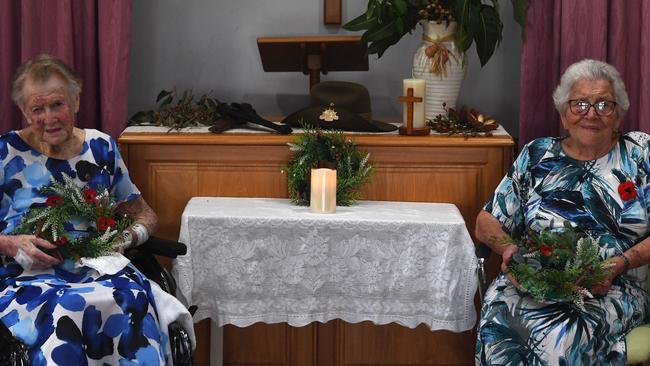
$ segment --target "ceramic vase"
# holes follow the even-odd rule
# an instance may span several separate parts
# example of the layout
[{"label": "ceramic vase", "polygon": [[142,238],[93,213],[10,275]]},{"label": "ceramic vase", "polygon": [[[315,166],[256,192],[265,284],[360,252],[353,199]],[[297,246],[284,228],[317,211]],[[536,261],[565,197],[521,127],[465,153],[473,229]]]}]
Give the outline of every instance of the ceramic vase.
[{"label": "ceramic vase", "polygon": [[430,120],[441,114],[446,114],[442,104],[445,103],[447,108],[455,108],[465,74],[464,53],[459,51],[454,42],[457,25],[455,21],[448,25],[444,22],[439,24],[429,21],[421,23],[423,30],[423,42],[418,48],[413,58],[412,74],[414,78],[426,80],[425,107],[425,119]]}]

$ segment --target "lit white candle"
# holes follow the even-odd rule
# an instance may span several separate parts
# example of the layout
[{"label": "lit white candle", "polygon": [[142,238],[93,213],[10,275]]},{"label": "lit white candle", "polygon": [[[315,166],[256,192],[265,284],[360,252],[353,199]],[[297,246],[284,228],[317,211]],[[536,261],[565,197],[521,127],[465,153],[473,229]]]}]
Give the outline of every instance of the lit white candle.
[{"label": "lit white candle", "polygon": [[321,213],[334,213],[336,209],[336,170],[324,168],[319,169],[311,169],[311,176],[310,207],[312,212]]},{"label": "lit white candle", "polygon": [[[413,128],[421,128],[425,127],[425,93],[426,85],[424,79],[403,79],[403,93],[402,95],[406,96],[408,88],[413,88],[413,96],[422,98],[422,102],[414,103],[413,108]],[[407,124],[407,103],[404,103],[403,110],[403,121],[405,127]]]}]

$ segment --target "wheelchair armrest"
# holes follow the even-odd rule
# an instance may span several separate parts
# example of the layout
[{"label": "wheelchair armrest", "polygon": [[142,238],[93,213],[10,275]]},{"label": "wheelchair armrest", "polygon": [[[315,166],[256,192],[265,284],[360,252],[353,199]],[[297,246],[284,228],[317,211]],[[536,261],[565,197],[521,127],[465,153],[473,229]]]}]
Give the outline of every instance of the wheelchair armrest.
[{"label": "wheelchair armrest", "polygon": [[488,282],[486,268],[486,263],[490,256],[492,252],[491,248],[482,242],[475,243],[475,254],[478,259],[478,264],[477,271],[478,279],[479,283],[478,284],[479,297],[482,301],[488,286]]},{"label": "wheelchair armrest", "polygon": [[179,255],[185,255],[187,251],[186,245],[177,241],[164,239],[158,237],[152,236],[146,242],[136,248],[149,253],[152,254],[171,258],[175,258]]},{"label": "wheelchair armrest", "polygon": [[492,252],[490,247],[485,244],[481,242],[477,242],[479,243],[476,243],[475,253],[477,257],[477,258],[481,258],[485,259],[489,258],[489,257],[491,253]]},{"label": "wheelchair armrest", "polygon": [[179,255],[184,255],[187,251],[186,245],[176,241],[163,239],[158,237],[151,237],[146,242],[138,246],[129,248],[124,251],[124,254],[138,270],[140,270],[146,277],[155,282],[164,290],[169,293],[175,294],[176,290],[176,282],[167,269],[158,262],[155,255],[171,258],[175,258]]}]

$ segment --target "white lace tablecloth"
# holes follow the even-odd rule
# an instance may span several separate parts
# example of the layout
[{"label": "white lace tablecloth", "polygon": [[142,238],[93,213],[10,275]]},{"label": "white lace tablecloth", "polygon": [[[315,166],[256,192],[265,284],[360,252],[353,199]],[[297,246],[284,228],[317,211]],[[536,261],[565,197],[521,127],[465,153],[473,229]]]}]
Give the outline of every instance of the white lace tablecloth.
[{"label": "white lace tablecloth", "polygon": [[210,318],[220,326],[228,324],[244,327],[257,322],[274,323],[285,322],[293,326],[302,326],[315,321],[324,322],[337,318],[352,323],[367,321],[382,324],[394,322],[412,329],[423,322],[433,330],[467,331],[474,326],[476,319],[474,296],[477,286],[474,246],[459,210],[453,204],[364,201],[350,207],[338,207],[335,214],[313,214],[308,207],[294,206],[287,199],[195,197],[191,199],[184,210],[179,241],[188,244],[188,253],[175,259],[173,271],[179,283],[179,296],[190,305],[199,306],[194,321]]}]

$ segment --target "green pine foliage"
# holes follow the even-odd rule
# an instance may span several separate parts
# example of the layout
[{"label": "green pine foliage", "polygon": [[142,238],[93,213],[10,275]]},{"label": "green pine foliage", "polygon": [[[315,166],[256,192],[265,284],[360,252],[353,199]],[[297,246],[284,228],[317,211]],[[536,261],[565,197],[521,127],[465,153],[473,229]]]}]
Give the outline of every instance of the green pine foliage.
[{"label": "green pine foliage", "polygon": [[327,167],[336,169],[337,173],[336,204],[340,206],[348,206],[354,203],[359,197],[361,187],[369,180],[374,168],[369,162],[369,154],[359,150],[353,140],[345,137],[342,131],[325,131],[309,125],[304,125],[304,133],[297,136],[293,142],[287,143],[294,155],[284,170],[288,173],[288,186],[289,196],[292,202],[299,205],[310,205],[310,174],[312,168]]},{"label": "green pine foliage", "polygon": [[185,90],[181,95],[175,90],[164,90],[160,91],[156,99],[156,103],[160,103],[156,110],[139,111],[129,118],[128,123],[129,126],[139,125],[162,126],[169,127],[169,131],[178,130],[189,127],[212,126],[219,116],[217,109],[219,101],[216,99],[204,94],[195,99],[192,90]]},{"label": "green pine foliage", "polygon": [[589,290],[604,280],[608,275],[607,270],[610,265],[609,261],[601,259],[598,247],[598,241],[591,237],[576,231],[565,224],[566,230],[559,232],[553,232],[547,229],[538,233],[530,231],[527,236],[522,242],[518,243],[519,251],[513,256],[509,266],[509,272],[520,284],[523,289],[528,292],[537,300],[570,301],[582,306],[585,297],[592,297]]},{"label": "green pine foliage", "polygon": [[[13,230],[11,234],[33,234],[58,246],[51,254],[58,255],[65,259],[77,260],[82,257],[89,257],[94,258],[113,252],[119,234],[131,226],[133,222],[128,216],[115,217],[115,200],[106,189],[95,190],[89,187],[79,188],[71,177],[63,173],[63,182],[54,181],[39,191],[48,197],[45,205],[33,205],[24,216],[20,224]],[[88,234],[77,238],[66,231],[66,224],[73,222],[84,222],[90,223]]]}]

